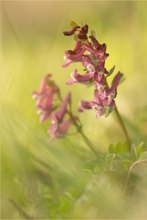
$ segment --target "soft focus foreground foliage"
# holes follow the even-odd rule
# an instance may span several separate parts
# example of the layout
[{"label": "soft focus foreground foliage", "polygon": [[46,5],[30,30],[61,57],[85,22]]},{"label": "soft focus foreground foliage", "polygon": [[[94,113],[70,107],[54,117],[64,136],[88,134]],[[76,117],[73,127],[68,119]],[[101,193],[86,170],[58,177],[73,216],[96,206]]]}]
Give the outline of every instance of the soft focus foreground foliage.
[{"label": "soft focus foreground foliage", "polygon": [[[63,2],[53,3],[26,3],[2,2],[2,34],[3,64],[0,83],[1,95],[0,129],[2,152],[2,218],[10,219],[35,218],[69,219],[76,218],[82,219],[103,218],[114,218],[127,217],[140,219],[147,217],[146,205],[147,201],[147,166],[145,162],[147,155],[147,140],[146,127],[147,123],[146,100],[146,53],[147,49],[146,12],[147,2],[112,2],[108,3],[94,2],[67,3]],[[63,51],[68,47],[61,34],[64,24],[71,18],[77,21],[83,20],[94,28],[101,39],[107,43],[112,58],[107,61],[108,68],[117,63],[117,69],[122,69],[127,75],[127,81],[121,86],[117,102],[124,115],[125,122],[133,141],[133,150],[129,156],[121,131],[112,117],[105,122],[105,119],[95,120],[93,113],[88,112],[81,116],[87,134],[92,140],[97,148],[104,152],[96,159],[86,147],[78,134],[68,136],[67,138],[50,143],[46,132],[48,125],[38,125],[38,118],[35,114],[34,104],[31,99],[32,89],[36,88],[43,74],[49,70],[55,73],[54,77],[60,86],[65,89],[64,94],[66,94],[68,89],[65,85],[69,72],[61,69]],[[86,91],[76,86],[71,89],[76,104],[72,103],[76,110],[77,102],[83,98],[76,95]]]}]

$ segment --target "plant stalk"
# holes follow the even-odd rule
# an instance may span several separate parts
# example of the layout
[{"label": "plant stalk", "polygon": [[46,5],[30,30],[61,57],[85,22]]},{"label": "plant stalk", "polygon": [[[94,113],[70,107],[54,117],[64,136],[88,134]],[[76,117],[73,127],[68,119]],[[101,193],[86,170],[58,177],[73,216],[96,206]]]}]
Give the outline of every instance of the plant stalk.
[{"label": "plant stalk", "polygon": [[70,117],[73,121],[73,123],[77,129],[77,130],[80,134],[84,140],[86,144],[90,149],[92,152],[93,150],[93,152],[96,156],[97,158],[98,154],[98,153],[95,149],[92,143],[86,135],[84,134],[81,124],[79,125],[77,121],[78,120],[80,122],[79,118],[74,117],[74,116],[71,111],[68,111],[68,113]]},{"label": "plant stalk", "polygon": [[[74,116],[71,110],[71,105],[69,110],[67,110],[67,112],[68,114],[71,119],[72,119],[73,123],[77,129],[77,130],[81,135],[87,145],[93,152],[96,156],[97,158],[98,154],[98,153],[95,149],[92,143],[84,133],[82,129],[81,123],[79,119],[79,118]],[[62,102],[63,100],[61,95],[59,91],[58,96],[60,101]],[[80,123],[80,124],[77,122],[78,120]]]},{"label": "plant stalk", "polygon": [[96,156],[97,158],[98,154],[98,153],[95,149],[92,143],[87,137],[84,133],[82,129],[79,130],[79,131],[84,140],[87,145],[93,152]]},{"label": "plant stalk", "polygon": [[115,112],[118,119],[118,121],[126,138],[128,145],[129,150],[131,153],[131,141],[129,136],[125,125],[122,118],[116,105],[115,106]]}]

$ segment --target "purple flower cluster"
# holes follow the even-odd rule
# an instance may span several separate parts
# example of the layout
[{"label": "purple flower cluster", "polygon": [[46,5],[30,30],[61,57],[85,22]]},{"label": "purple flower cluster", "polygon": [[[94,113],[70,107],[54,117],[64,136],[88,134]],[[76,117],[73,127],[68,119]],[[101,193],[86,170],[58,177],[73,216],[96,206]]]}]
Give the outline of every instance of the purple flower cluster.
[{"label": "purple flower cluster", "polygon": [[116,96],[117,92],[117,88],[122,78],[123,74],[118,72],[113,79],[111,86],[107,85],[107,78],[114,69],[113,67],[110,72],[106,70],[105,63],[106,60],[109,55],[106,51],[106,44],[100,44],[97,40],[93,35],[88,36],[88,24],[81,27],[74,23],[74,26],[68,31],[63,32],[65,36],[74,36],[76,41],[74,49],[65,51],[65,62],[62,67],[68,67],[72,63],[79,62],[83,64],[84,70],[84,74],[79,74],[77,68],[72,72],[71,77],[66,83],[70,85],[76,83],[81,83],[88,84],[92,82],[94,85],[94,96],[93,100],[89,101],[82,100],[80,104],[79,111],[83,111],[86,109],[92,109],[96,111],[96,116],[99,117],[103,115],[107,116],[115,107],[115,102],[114,100]]},{"label": "purple flower cluster", "polygon": [[[60,91],[58,87],[55,83],[55,82],[51,80],[51,74],[47,74],[44,78],[41,83],[39,92],[37,91],[33,92],[33,97],[36,101],[36,107],[40,116],[40,122],[43,122],[49,119],[50,119],[50,125],[48,131],[52,139],[63,137],[67,132],[70,126],[73,122],[72,118],[68,114],[68,108],[70,105],[71,99],[71,95],[69,92],[62,101]],[[59,104],[60,101],[60,106]]]},{"label": "purple flower cluster", "polygon": [[[88,101],[82,100],[80,104],[79,111],[83,112],[86,109],[92,109],[96,112],[96,116],[99,117],[103,115],[107,116],[115,107],[115,99],[117,92],[117,88],[122,78],[123,74],[119,72],[116,74],[112,81],[111,86],[109,86],[107,82],[107,78],[112,72],[113,74],[114,66],[109,72],[105,66],[105,61],[109,55],[106,51],[106,44],[100,44],[97,40],[93,34],[88,35],[88,24],[81,27],[74,23],[74,24],[70,30],[63,32],[65,36],[74,36],[76,41],[74,49],[65,51],[65,62],[62,67],[68,67],[72,63],[81,63],[84,68],[84,73],[80,74],[76,68],[72,73],[71,78],[67,82],[68,85],[71,85],[75,83],[90,84],[92,83],[94,86],[94,96],[92,100]],[[40,117],[40,122],[50,120],[48,131],[52,139],[60,138],[66,135],[69,128],[71,124],[74,124],[78,131],[81,129],[81,124],[78,117],[75,117],[71,111],[71,95],[69,92],[62,100],[59,87],[56,84],[51,78],[51,74],[47,74],[43,79],[41,83],[39,91],[35,91],[33,94],[33,98],[35,98],[37,111]]]}]

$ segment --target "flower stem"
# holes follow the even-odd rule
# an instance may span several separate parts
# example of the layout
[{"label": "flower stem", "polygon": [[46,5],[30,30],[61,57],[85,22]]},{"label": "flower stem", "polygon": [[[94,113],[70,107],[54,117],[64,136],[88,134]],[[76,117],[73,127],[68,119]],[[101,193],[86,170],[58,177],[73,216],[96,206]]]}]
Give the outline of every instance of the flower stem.
[{"label": "flower stem", "polygon": [[[98,153],[95,149],[92,143],[89,139],[85,134],[83,131],[82,126],[82,125],[79,118],[78,117],[73,115],[71,108],[71,105],[69,110],[67,110],[67,112],[69,116],[73,122],[73,123],[77,130],[80,134],[89,148],[91,149],[96,156],[97,158],[98,154]],[[63,100],[62,97],[60,93],[60,90],[58,94],[59,99],[62,103]]]},{"label": "flower stem", "polygon": [[115,112],[118,119],[118,121],[126,138],[128,145],[129,151],[131,151],[131,141],[126,128],[121,116],[118,109],[116,105],[115,106]]},{"label": "flower stem", "polygon": [[90,151],[91,149],[96,156],[97,158],[98,154],[98,153],[95,149],[92,143],[89,139],[85,134],[83,131],[80,120],[78,119],[80,118],[75,117],[70,110],[69,112],[68,110],[68,113],[70,117],[73,121],[74,126],[78,129],[77,130],[80,134],[89,148],[90,148]]},{"label": "flower stem", "polygon": [[98,153],[95,149],[92,143],[87,137],[84,133],[82,129],[82,127],[79,131],[79,132],[83,138],[88,147],[91,149],[96,156],[97,158],[98,154]]}]

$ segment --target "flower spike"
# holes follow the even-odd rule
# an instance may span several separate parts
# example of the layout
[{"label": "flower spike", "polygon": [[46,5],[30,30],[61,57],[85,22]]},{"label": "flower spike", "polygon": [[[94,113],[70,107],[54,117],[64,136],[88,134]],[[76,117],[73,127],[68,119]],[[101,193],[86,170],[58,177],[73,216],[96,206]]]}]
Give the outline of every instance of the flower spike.
[{"label": "flower spike", "polygon": [[[33,98],[35,98],[36,102],[36,106],[38,113],[40,116],[40,122],[44,122],[45,121],[50,120],[50,125],[48,131],[48,132],[52,138],[52,139],[59,138],[65,136],[71,124],[73,124],[73,119],[69,116],[68,111],[68,107],[70,110],[71,100],[71,95],[69,92],[62,101],[61,95],[60,94],[60,90],[53,80],[51,80],[51,74],[47,74],[41,82],[40,90],[38,91],[33,92]],[[67,120],[64,118],[68,116]],[[58,103],[54,102],[58,100]],[[60,101],[60,106],[59,104]]]},{"label": "flower spike", "polygon": [[85,84],[93,82],[94,88],[94,98],[90,101],[86,101],[82,100],[78,111],[84,111],[84,109],[92,109],[96,112],[96,116],[99,117],[103,115],[107,116],[115,107],[115,102],[114,100],[116,96],[117,92],[117,88],[121,80],[123,75],[119,72],[117,73],[112,82],[111,88],[107,85],[107,78],[112,72],[113,74],[114,66],[109,72],[105,66],[105,62],[109,55],[106,51],[106,43],[100,44],[98,41],[93,35],[88,36],[88,24],[81,27],[77,25],[73,30],[72,34],[77,35],[75,46],[74,50],[69,50],[65,51],[65,56],[66,60],[62,67],[67,67],[71,63],[78,62],[82,63],[85,70],[83,74],[79,74],[77,69],[72,72],[71,77],[67,82],[68,85],[71,85],[75,83],[81,83]]}]

